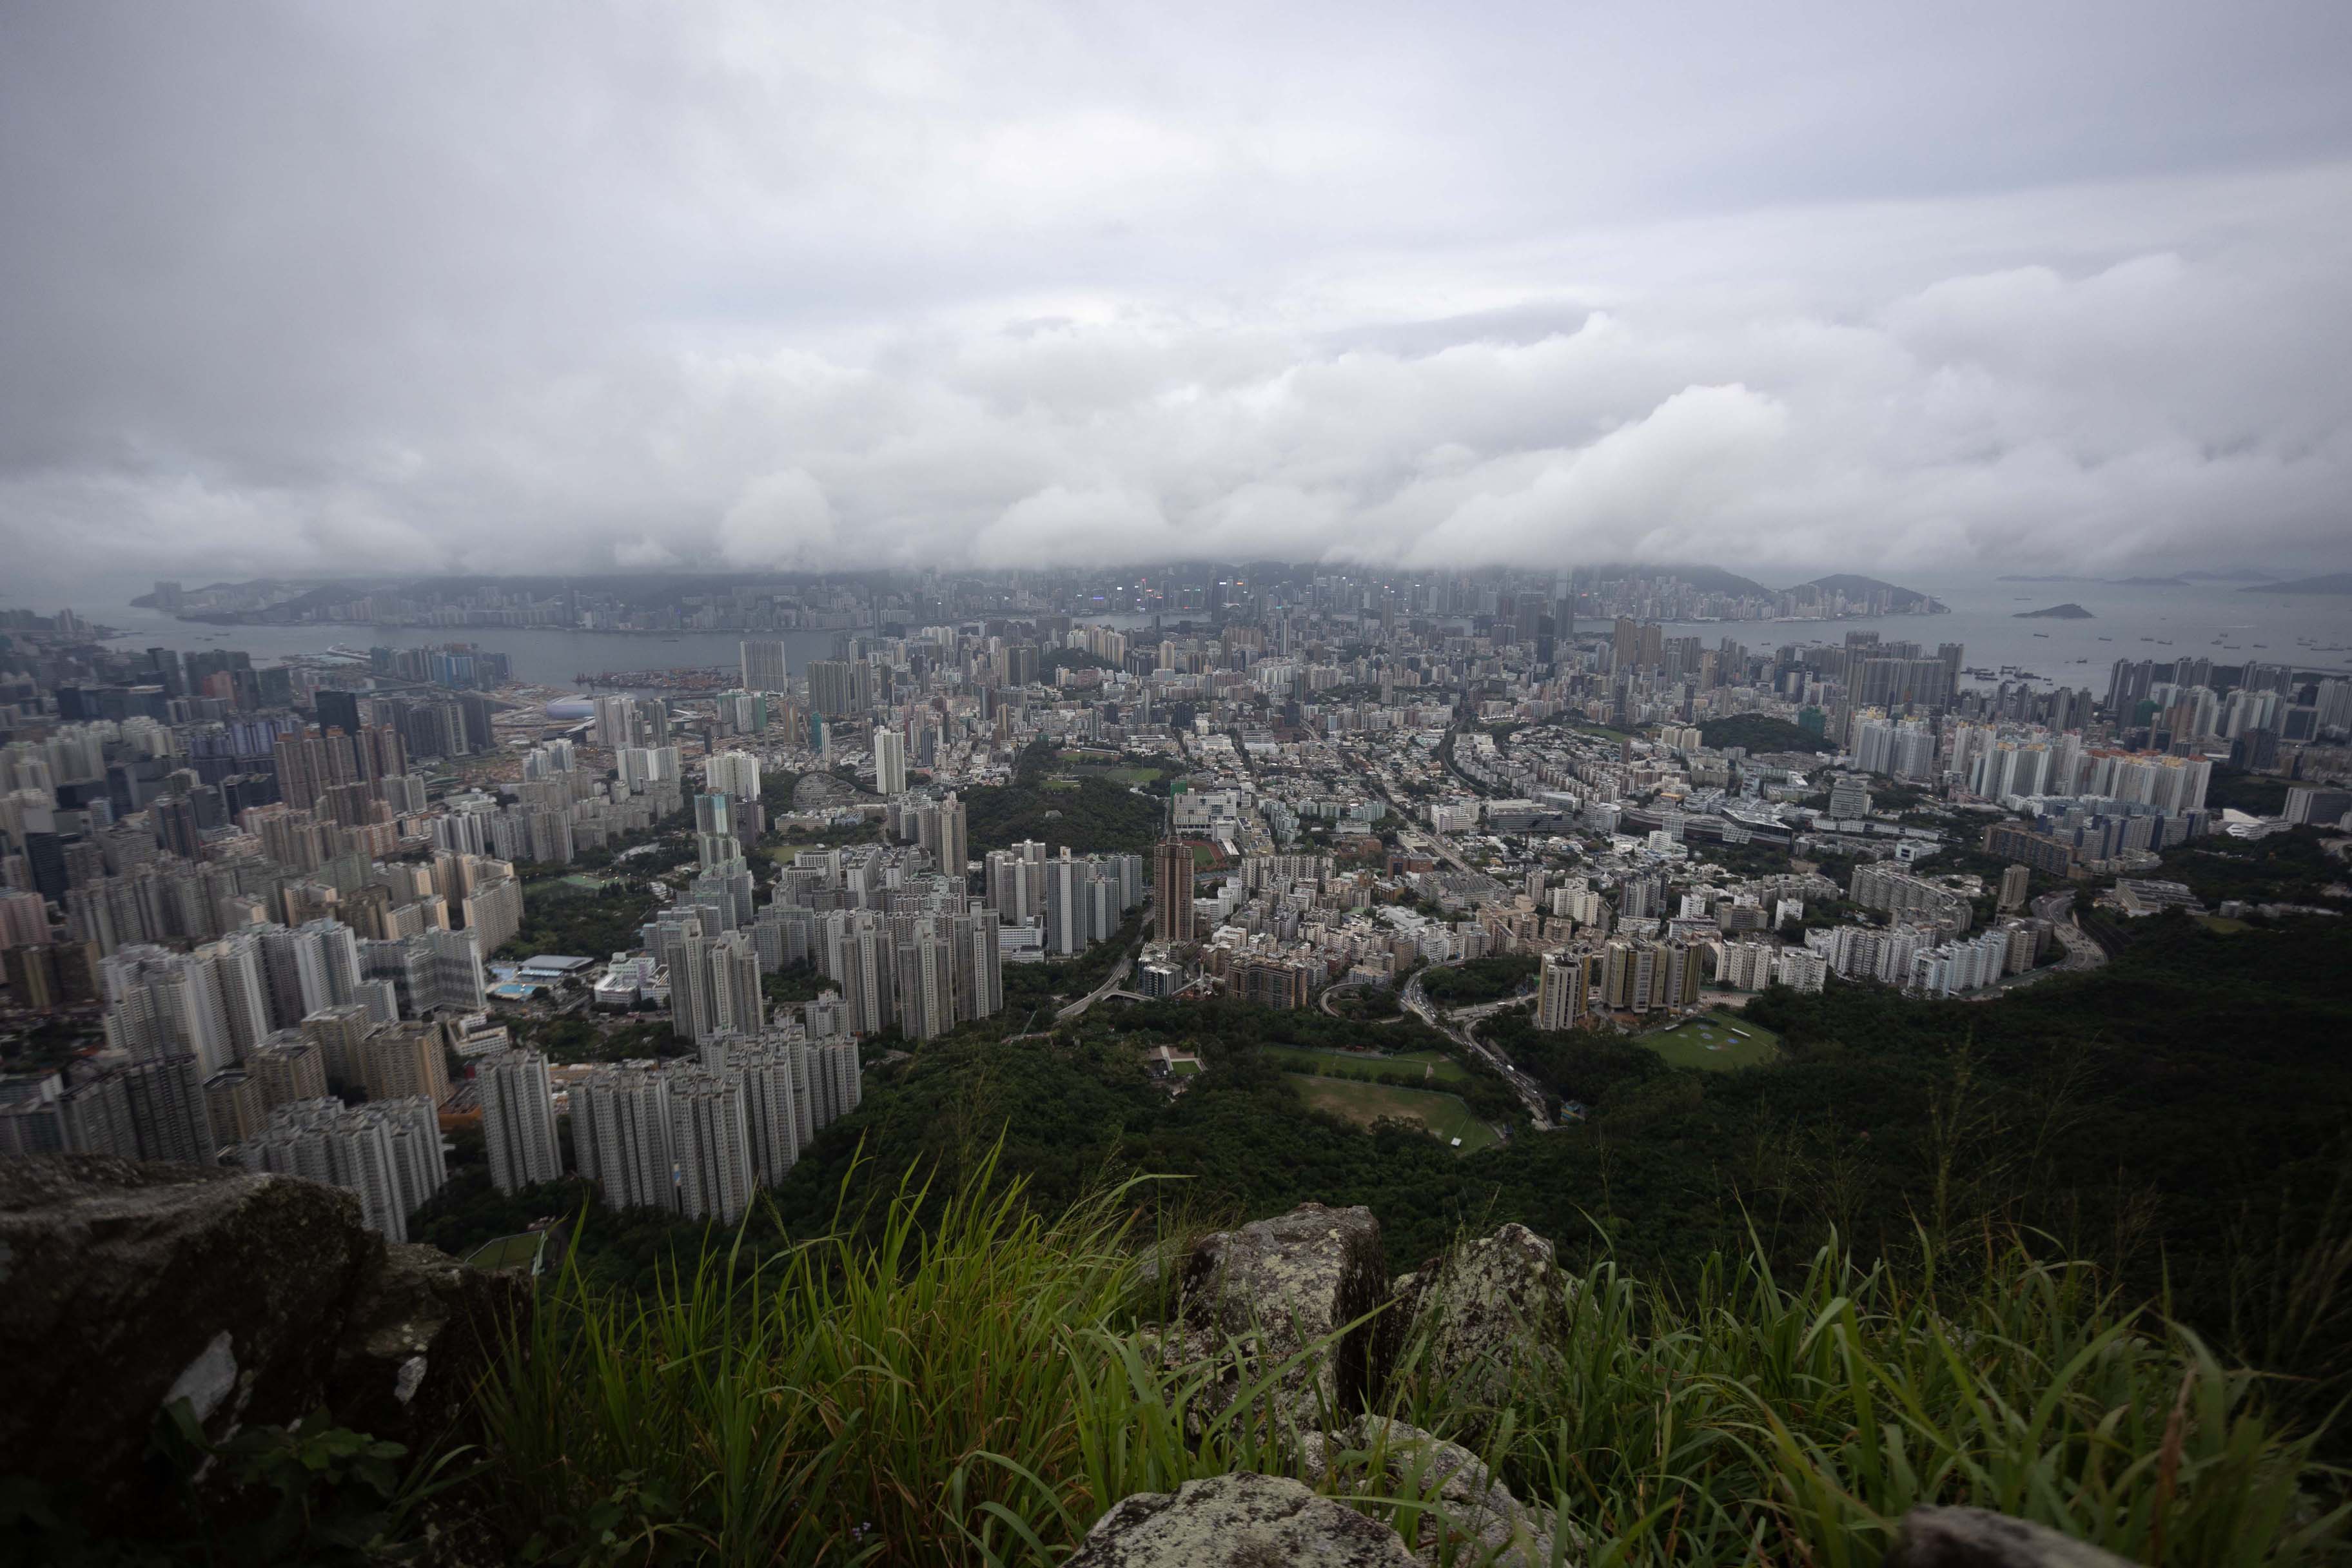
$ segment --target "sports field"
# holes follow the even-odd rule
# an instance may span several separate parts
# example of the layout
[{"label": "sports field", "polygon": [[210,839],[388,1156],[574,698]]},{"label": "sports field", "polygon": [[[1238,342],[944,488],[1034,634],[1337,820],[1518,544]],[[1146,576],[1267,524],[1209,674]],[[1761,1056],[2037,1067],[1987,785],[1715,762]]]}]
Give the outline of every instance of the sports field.
[{"label": "sports field", "polygon": [[544,1241],[544,1232],[526,1232],[498,1238],[483,1245],[466,1259],[467,1266],[486,1271],[517,1268],[529,1268]]},{"label": "sports field", "polygon": [[1461,1152],[1472,1152],[1497,1142],[1496,1134],[1475,1117],[1461,1098],[1449,1094],[1296,1074],[1286,1074],[1310,1109],[1327,1111],[1367,1128],[1381,1119],[1417,1122],[1442,1141],[1461,1138]]},{"label": "sports field", "polygon": [[1261,1047],[1266,1058],[1286,1068],[1307,1073],[1328,1073],[1351,1069],[1369,1069],[1399,1080],[1420,1079],[1440,1082],[1458,1082],[1467,1079],[1468,1071],[1442,1053],[1429,1052],[1376,1056],[1284,1046],[1267,1046]]},{"label": "sports field", "polygon": [[1704,1015],[1665,1031],[1639,1037],[1637,1041],[1674,1066],[1715,1070],[1727,1070],[1770,1062],[1778,1054],[1778,1036],[1771,1031],[1760,1027],[1730,1012],[1719,1011]]}]

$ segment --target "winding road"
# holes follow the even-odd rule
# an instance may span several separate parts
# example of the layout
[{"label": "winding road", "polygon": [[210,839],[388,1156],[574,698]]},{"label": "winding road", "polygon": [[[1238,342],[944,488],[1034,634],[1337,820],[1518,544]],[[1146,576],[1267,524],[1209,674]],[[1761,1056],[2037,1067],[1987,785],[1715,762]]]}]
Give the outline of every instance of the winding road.
[{"label": "winding road", "polygon": [[1511,1062],[1506,1053],[1477,1039],[1473,1025],[1486,1016],[1525,1002],[1525,997],[1514,997],[1462,1009],[1449,1016],[1433,1006],[1423,988],[1421,973],[1415,974],[1401,995],[1402,1004],[1410,1012],[1478,1057],[1505,1079],[1522,1100],[1536,1131],[1550,1131],[1554,1126],[1548,1114],[1546,1096],[1540,1086]]}]

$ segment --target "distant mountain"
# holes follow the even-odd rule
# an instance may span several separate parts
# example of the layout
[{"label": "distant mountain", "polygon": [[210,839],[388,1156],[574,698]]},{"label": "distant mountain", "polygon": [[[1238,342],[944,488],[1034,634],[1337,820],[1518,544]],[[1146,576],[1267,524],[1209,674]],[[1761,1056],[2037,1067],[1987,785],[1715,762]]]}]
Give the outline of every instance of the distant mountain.
[{"label": "distant mountain", "polygon": [[2137,576],[2116,579],[2067,574],[2051,575],[2004,575],[1997,580],[2005,583],[2048,584],[2084,584],[2102,585],[2139,586],[2185,586],[2201,575],[2210,577],[2213,574],[2183,574],[2170,576]]},{"label": "distant mountain", "polygon": [[2190,571],[2179,574],[2185,581],[2236,582],[2267,584],[2279,580],[2281,574],[2250,568],[2242,568],[2225,571]]},{"label": "distant mountain", "polygon": [[2267,584],[2246,587],[2241,592],[2297,595],[2352,595],[2352,573],[2337,573],[2287,582]]},{"label": "distant mountain", "polygon": [[1944,607],[1930,595],[1880,580],[1857,574],[1841,574],[1818,578],[1788,590],[1792,593],[1807,587],[1843,593],[1851,598],[1861,597],[1875,593],[1884,592],[1891,595],[1894,606],[1900,611],[1912,611],[1923,605],[1929,605],[1939,610]]},{"label": "distant mountain", "polygon": [[2080,619],[2095,618],[2095,615],[2077,603],[2069,602],[2030,612],[2016,613],[2011,618],[2042,618]]},{"label": "distant mountain", "polygon": [[1769,598],[1773,592],[1757,581],[1713,566],[1629,563],[1617,563],[1577,569],[1576,575],[1603,582],[1633,578],[1674,578],[1706,592]]}]

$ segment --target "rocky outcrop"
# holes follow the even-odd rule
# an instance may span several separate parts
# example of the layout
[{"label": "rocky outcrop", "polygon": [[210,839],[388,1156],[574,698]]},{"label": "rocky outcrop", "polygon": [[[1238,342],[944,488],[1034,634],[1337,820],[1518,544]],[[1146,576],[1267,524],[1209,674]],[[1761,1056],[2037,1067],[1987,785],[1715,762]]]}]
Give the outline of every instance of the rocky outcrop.
[{"label": "rocky outcrop", "polygon": [[1470,1450],[1395,1420],[1367,1415],[1341,1432],[1307,1436],[1300,1443],[1302,1473],[1318,1485],[1333,1480],[1349,1493],[1404,1499],[1428,1506],[1413,1521],[1417,1561],[1432,1568],[1442,1563],[1472,1563],[1486,1568],[1549,1568],[1556,1532],[1567,1529],[1569,1560],[1580,1560],[1581,1544],[1572,1531],[1546,1510],[1524,1506]]},{"label": "rocky outcrop", "polygon": [[1310,1202],[1283,1215],[1206,1237],[1193,1247],[1178,1290],[1179,1332],[1171,1340],[1170,1352],[1187,1361],[1223,1360],[1220,1375],[1204,1393],[1203,1403],[1222,1410],[1244,1383],[1306,1351],[1276,1381],[1274,1407],[1293,1426],[1312,1431],[1353,1414],[1383,1380],[1385,1369],[1376,1364],[1373,1324],[1361,1321],[1381,1306],[1387,1293],[1380,1226],[1366,1207],[1333,1208]]},{"label": "rocky outcrop", "polygon": [[1991,1511],[1964,1507],[1921,1507],[1906,1513],[1882,1568],[2131,1568],[2126,1559],[2045,1527]]},{"label": "rocky outcrop", "polygon": [[10,1367],[8,1397],[0,1401],[0,1473],[29,1476],[96,1527],[166,1515],[172,1489],[144,1460],[162,1411],[183,1396],[214,1442],[246,1426],[295,1423],[325,1406],[340,1424],[424,1451],[460,1426],[470,1389],[504,1326],[530,1310],[527,1285],[467,1270],[427,1247],[391,1247],[362,1226],[353,1195],[307,1181],[207,1167],[141,1163],[98,1157],[55,1156],[0,1162],[0,1363]]},{"label": "rocky outcrop", "polygon": [[1394,1531],[1293,1480],[1243,1471],[1188,1481],[1174,1494],[1145,1493],[1125,1499],[1098,1520],[1065,1568],[1414,1568],[1414,1560]]},{"label": "rocky outcrop", "polygon": [[324,1400],[339,1423],[350,1428],[402,1442],[416,1453],[465,1428],[474,1390],[491,1366],[509,1329],[530,1310],[530,1289],[520,1278],[475,1270],[430,1246],[408,1244],[386,1247],[380,1273],[356,1300],[340,1339]]},{"label": "rocky outcrop", "polygon": [[1515,1382],[1557,1355],[1569,1330],[1574,1285],[1559,1267],[1551,1242],[1514,1222],[1487,1237],[1464,1242],[1392,1286],[1393,1305],[1381,1322],[1382,1354],[1390,1363],[1416,1331],[1423,1341],[1425,1370],[1447,1389],[1457,1404],[1469,1411],[1501,1401]]}]

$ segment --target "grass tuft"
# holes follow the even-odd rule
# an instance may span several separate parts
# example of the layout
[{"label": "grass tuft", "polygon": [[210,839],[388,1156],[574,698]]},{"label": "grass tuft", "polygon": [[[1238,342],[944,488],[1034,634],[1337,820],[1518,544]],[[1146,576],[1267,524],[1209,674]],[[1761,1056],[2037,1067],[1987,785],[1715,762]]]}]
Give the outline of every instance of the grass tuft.
[{"label": "grass tuft", "polygon": [[[1118,1499],[1234,1468],[1297,1474],[1292,1447],[1259,1416],[1279,1365],[1230,1403],[1202,1400],[1213,1365],[1168,1365],[1149,1321],[1166,1309],[1173,1244],[1145,1244],[1151,1192],[1129,1182],[1053,1218],[1035,1214],[989,1163],[944,1199],[909,1176],[875,1215],[751,1266],[717,1247],[647,1299],[597,1295],[574,1270],[545,1283],[536,1324],[483,1393],[503,1470],[499,1493],[525,1560],[598,1563],[1052,1564]],[[1491,1381],[1432,1375],[1409,1337],[1381,1411],[1438,1434],[1478,1434],[1482,1457],[1522,1501],[1559,1512],[1562,1559],[1600,1564],[1875,1563],[1908,1507],[1962,1502],[2018,1514],[2163,1568],[2339,1561],[2347,1512],[2327,1501],[2343,1479],[2313,1461],[2314,1435],[2284,1428],[2259,1377],[2224,1363],[2195,1335],[2116,1300],[2087,1265],[2041,1258],[2023,1237],[1971,1256],[1962,1286],[1923,1266],[1862,1266],[1833,1247],[1786,1282],[1758,1255],[1720,1260],[1681,1304],[1600,1263],[1577,1281],[1570,1324],[1548,1355],[1525,1361],[1499,1402],[1470,1409],[1462,1392]],[[1349,1493],[1352,1503],[1416,1531],[1425,1500]]]}]

